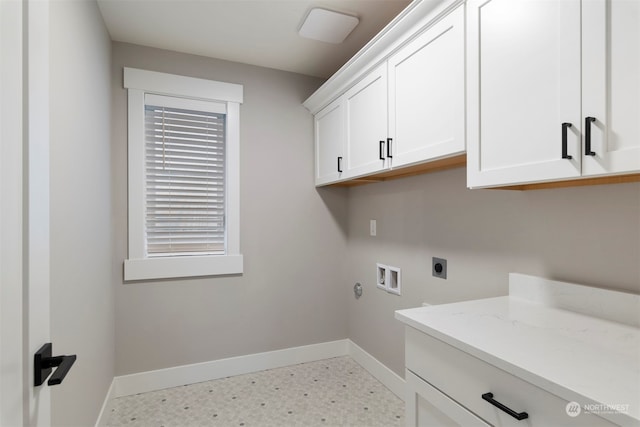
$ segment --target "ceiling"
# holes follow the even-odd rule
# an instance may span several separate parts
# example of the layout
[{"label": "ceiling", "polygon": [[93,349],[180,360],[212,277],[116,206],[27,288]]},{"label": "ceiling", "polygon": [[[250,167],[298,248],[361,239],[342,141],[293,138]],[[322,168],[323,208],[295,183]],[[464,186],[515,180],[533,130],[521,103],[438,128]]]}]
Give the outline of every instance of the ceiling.
[{"label": "ceiling", "polygon": [[[245,63],[299,73],[327,79],[336,71],[409,4],[411,0],[98,0],[99,7],[112,40]],[[325,8],[357,16],[361,22],[342,44],[333,44],[302,38],[296,33],[309,10],[315,7]]]}]

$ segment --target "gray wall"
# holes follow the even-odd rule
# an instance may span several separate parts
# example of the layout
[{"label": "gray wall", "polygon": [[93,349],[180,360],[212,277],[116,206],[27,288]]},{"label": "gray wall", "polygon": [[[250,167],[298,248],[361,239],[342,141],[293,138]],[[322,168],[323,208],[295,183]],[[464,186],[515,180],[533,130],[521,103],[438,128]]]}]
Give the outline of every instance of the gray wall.
[{"label": "gray wall", "polygon": [[[94,2],[64,1],[51,3],[51,212],[52,338],[58,353],[78,353],[79,359],[64,385],[52,392],[54,425],[93,425],[113,376],[327,341],[349,337],[400,375],[403,371],[403,328],[393,318],[393,310],[429,303],[442,303],[507,294],[507,272],[514,271],[581,283],[640,292],[640,183],[524,192],[465,189],[465,171],[461,169],[347,189],[313,189],[313,119],[300,103],[322,83],[317,79],[280,71],[120,43],[111,44]],[[122,262],[127,257],[126,93],[122,86],[122,66],[133,67],[243,84],[246,102],[241,106],[241,243],[246,270],[242,276],[122,283]],[[398,298],[375,288],[375,262],[402,267],[403,295]],[[445,281],[430,277],[431,256],[449,259],[449,279]],[[357,280],[365,286],[364,296],[356,302],[350,289]],[[378,220],[378,237],[368,236],[370,218]]]},{"label": "gray wall", "polygon": [[52,424],[63,426],[86,426],[94,424],[114,375],[115,358],[114,343],[114,302],[111,260],[112,251],[110,142],[111,124],[111,84],[110,67],[111,43],[95,1],[56,1],[50,3],[50,144],[51,178],[50,182],[51,222],[51,334],[55,354],[77,354],[77,361],[62,385],[52,389]]},{"label": "gray wall", "polygon": [[[348,189],[313,189],[312,118],[300,104],[322,82],[309,77],[257,67],[121,43],[113,43],[113,124],[112,155],[115,234],[113,273],[116,278],[116,375],[120,375],[327,341],[349,337],[400,375],[403,371],[403,329],[392,316],[395,309],[419,306],[422,302],[442,303],[507,294],[508,272],[533,274],[555,279],[640,292],[640,183],[520,192],[496,190],[466,190],[464,168]],[[127,257],[126,92],[122,87],[122,66],[133,67],[242,84],[245,88],[245,102],[241,108],[241,246],[246,259],[243,276],[122,283],[122,262]],[[402,267],[403,295],[398,297],[375,288],[375,262]],[[431,256],[449,259],[449,277],[447,281],[430,277]],[[357,280],[365,286],[364,296],[356,302],[350,289]],[[370,218],[378,220],[378,237],[368,236]]]},{"label": "gray wall", "polygon": [[[419,306],[424,302],[435,304],[503,295],[508,293],[508,272],[517,272],[561,280],[640,293],[640,183],[529,191],[467,190],[464,168],[352,188],[348,200],[348,287],[357,281],[364,285],[364,296],[358,300],[349,298],[349,338],[403,377],[404,338],[402,325],[394,319],[394,310]],[[375,288],[375,267],[376,261],[402,268],[402,297],[395,296]],[[431,276],[431,260],[433,256],[448,259],[448,280],[442,280]],[[369,237],[369,219],[377,219],[377,237]]]},{"label": "gray wall", "polygon": [[[116,223],[113,268],[118,282],[116,292],[116,374],[119,375],[347,338],[347,328],[344,262],[346,246],[346,191],[315,191],[313,174],[313,117],[300,105],[321,83],[319,79],[269,69],[121,43],[113,43],[113,137],[112,141],[114,218]],[[244,255],[245,269],[243,276],[122,283],[122,264],[127,255],[126,92],[122,87],[122,66],[244,84],[244,103],[241,108],[241,250]]]}]

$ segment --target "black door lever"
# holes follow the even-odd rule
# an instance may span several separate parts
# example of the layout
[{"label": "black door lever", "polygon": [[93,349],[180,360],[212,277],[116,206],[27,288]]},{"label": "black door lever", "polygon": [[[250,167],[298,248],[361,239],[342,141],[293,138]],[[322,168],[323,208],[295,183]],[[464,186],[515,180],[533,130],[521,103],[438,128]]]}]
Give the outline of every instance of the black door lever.
[{"label": "black door lever", "polygon": [[59,384],[63,381],[71,367],[77,359],[76,355],[65,355],[52,357],[52,343],[47,343],[40,348],[34,355],[34,386],[41,386],[51,373],[53,367],[57,367],[57,368],[47,383],[50,386]]}]

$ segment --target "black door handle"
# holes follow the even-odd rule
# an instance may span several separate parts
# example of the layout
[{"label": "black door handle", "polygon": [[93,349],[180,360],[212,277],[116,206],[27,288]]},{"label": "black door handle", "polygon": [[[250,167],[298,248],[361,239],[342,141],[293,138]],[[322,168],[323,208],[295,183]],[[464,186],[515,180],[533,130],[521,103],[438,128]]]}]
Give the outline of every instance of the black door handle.
[{"label": "black door handle", "polygon": [[392,158],[393,157],[391,152],[392,152],[391,146],[393,141],[393,139],[391,138],[387,138],[387,156],[388,158]]},{"label": "black door handle", "polygon": [[339,173],[343,172],[342,169],[342,157],[338,157],[337,160],[337,169]]},{"label": "black door handle", "polygon": [[68,355],[52,357],[52,343],[47,343],[40,348],[34,355],[34,386],[41,386],[51,373],[53,367],[57,367],[57,368],[47,383],[49,386],[61,384],[72,366],[75,362],[77,357],[76,355]]},{"label": "black door handle", "polygon": [[562,123],[562,158],[565,159],[572,159],[572,156],[567,154],[567,140],[568,128],[572,127],[571,123],[564,122],[566,123]]},{"label": "black door handle", "polygon": [[528,414],[525,412],[519,412],[521,413],[516,412],[499,402],[493,399],[493,394],[489,392],[489,393],[482,394],[482,399],[490,403],[494,406],[500,409],[518,420],[528,419]]},{"label": "black door handle", "polygon": [[590,156],[595,156],[596,154],[595,152],[591,151],[591,123],[595,122],[597,120],[593,117],[586,117],[585,120],[585,155]]},{"label": "black door handle", "polygon": [[380,142],[379,152],[379,156],[380,160],[385,160],[384,153],[384,145],[385,143],[382,139]]}]

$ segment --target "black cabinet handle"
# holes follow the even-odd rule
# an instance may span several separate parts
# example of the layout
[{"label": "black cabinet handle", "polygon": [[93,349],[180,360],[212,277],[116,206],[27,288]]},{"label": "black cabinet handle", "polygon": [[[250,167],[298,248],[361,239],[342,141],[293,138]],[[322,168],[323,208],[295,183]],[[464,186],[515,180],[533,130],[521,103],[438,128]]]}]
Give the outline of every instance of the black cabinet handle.
[{"label": "black cabinet handle", "polygon": [[568,128],[572,127],[571,123],[564,122],[566,123],[562,123],[562,158],[565,159],[572,159],[572,156],[567,154],[567,140]]},{"label": "black cabinet handle", "polygon": [[385,160],[384,153],[384,145],[385,143],[382,139],[380,142],[379,152],[379,156],[380,160]]},{"label": "black cabinet handle", "polygon": [[388,158],[392,158],[393,157],[391,153],[392,151],[392,145],[393,139],[391,138],[387,138],[387,156]]},{"label": "black cabinet handle", "polygon": [[597,120],[593,117],[586,117],[585,120],[585,155],[590,156],[595,156],[596,154],[595,152],[591,151],[591,123],[595,122]]},{"label": "black cabinet handle", "polygon": [[518,420],[528,419],[528,414],[525,412],[519,412],[521,413],[516,412],[499,402],[493,399],[493,394],[489,392],[482,395],[482,399],[490,403],[494,406],[505,412]]},{"label": "black cabinet handle", "polygon": [[343,172],[342,169],[342,157],[338,157],[337,160],[337,169],[339,173]]},{"label": "black cabinet handle", "polygon": [[57,367],[53,374],[47,383],[49,386],[61,384],[72,366],[75,363],[77,356],[73,355],[58,356],[52,357],[52,343],[47,343],[40,348],[34,355],[34,386],[41,386],[47,378],[51,374],[52,368]]}]

